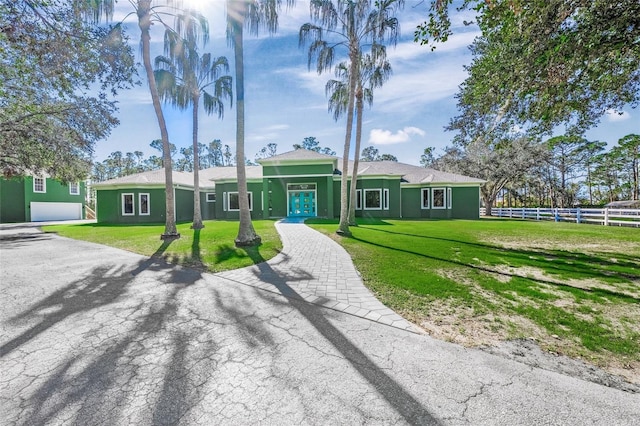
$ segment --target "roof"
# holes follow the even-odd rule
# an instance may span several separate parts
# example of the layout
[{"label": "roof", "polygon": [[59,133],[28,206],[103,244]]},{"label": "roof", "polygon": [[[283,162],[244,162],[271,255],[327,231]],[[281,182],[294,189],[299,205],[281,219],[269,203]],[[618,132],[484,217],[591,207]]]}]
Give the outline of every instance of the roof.
[{"label": "roof", "polygon": [[[156,170],[148,171],[99,182],[94,183],[92,186],[97,188],[111,186],[142,186],[165,185],[165,169],[158,169]],[[193,187],[193,173],[174,171],[172,175],[174,185],[189,186]]]},{"label": "roof", "polygon": [[[392,161],[377,161],[375,162],[359,162],[358,176],[397,176],[403,179],[404,184],[482,184],[486,181],[466,176]],[[142,187],[164,185],[165,181],[164,169],[157,169],[96,183],[92,186],[97,188],[118,186],[129,187],[138,186]],[[260,161],[261,163],[278,164],[283,161],[287,164],[294,164],[298,161],[334,161],[339,163],[335,166],[340,166],[339,158],[301,149]],[[235,181],[237,177],[236,167],[214,167],[199,171],[199,184],[201,188],[215,188],[215,182],[228,180]],[[173,184],[193,188],[193,173],[173,171]],[[264,178],[262,166],[245,166],[246,174],[248,180]],[[349,161],[348,176],[352,175],[354,161]],[[277,157],[281,159],[272,163],[264,160],[270,160]]]},{"label": "roof", "polygon": [[[237,180],[237,172],[236,167],[211,167],[213,168],[204,169],[199,171],[199,179],[201,187],[215,187],[215,181],[226,180]],[[245,166],[246,175],[247,179],[262,179],[263,175],[261,166]]]},{"label": "roof", "polygon": [[[165,176],[164,169],[157,169],[95,183],[92,185],[98,188],[102,187],[123,186],[141,186],[139,187],[165,185]],[[202,188],[211,188],[215,187],[215,180],[226,180],[230,179],[235,180],[237,177],[236,167],[214,167],[199,171],[199,186]],[[173,171],[173,184],[193,188],[193,172],[187,172]],[[245,166],[247,179],[262,179],[262,166]]]},{"label": "roof", "polygon": [[[481,184],[485,182],[484,180],[453,173],[443,172],[433,169],[391,161],[384,161],[366,162],[360,161],[358,168],[358,176],[378,176],[382,175],[391,176],[401,176],[406,183],[413,184],[427,183],[431,184],[446,183],[464,183]],[[350,160],[349,165],[348,175],[352,175],[353,171],[354,162]]]},{"label": "roof", "polygon": [[270,157],[258,160],[258,163],[268,165],[286,163],[334,163],[339,158],[333,156],[306,149],[298,149]]}]

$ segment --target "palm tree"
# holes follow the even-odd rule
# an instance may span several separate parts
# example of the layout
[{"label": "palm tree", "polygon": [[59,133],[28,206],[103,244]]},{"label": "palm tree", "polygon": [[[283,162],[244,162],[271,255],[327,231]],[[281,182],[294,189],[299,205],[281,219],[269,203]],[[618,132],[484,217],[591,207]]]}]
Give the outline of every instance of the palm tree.
[{"label": "palm tree", "polygon": [[[310,6],[311,16],[315,23],[304,23],[299,32],[300,45],[305,45],[309,40],[308,64],[310,68],[315,59],[317,72],[320,74],[331,69],[337,48],[346,48],[348,54],[349,72],[348,100],[346,109],[347,117],[342,168],[340,224],[337,232],[342,235],[350,235],[349,227],[348,186],[348,167],[353,121],[356,88],[364,45],[376,43],[382,45],[387,41],[395,45],[399,31],[398,19],[393,15],[397,9],[403,5],[404,0],[377,0],[372,8],[372,0],[311,0]],[[358,173],[354,168],[353,175]],[[325,40],[325,35],[331,38]]]},{"label": "palm tree", "polygon": [[[141,47],[143,62],[154,109],[160,130],[163,149],[163,164],[165,172],[166,217],[164,234],[160,235],[162,239],[171,239],[180,237],[177,231],[175,220],[174,198],[172,174],[172,163],[168,133],[154,74],[150,56],[150,29],[153,22],[158,22],[166,28],[171,28],[168,24],[164,22],[163,17],[168,16],[176,16],[183,2],[179,0],[165,0],[160,4],[152,5],[153,0],[130,0],[129,3],[133,6],[141,33]],[[112,19],[115,0],[95,0],[81,3],[82,10],[87,18],[96,21],[102,18]],[[206,41],[208,31],[206,21],[201,18],[195,18],[200,25],[189,26],[190,30],[198,37],[201,33]],[[182,33],[180,26],[176,24],[176,32]]]},{"label": "palm tree", "polygon": [[[243,29],[246,24],[252,34],[257,35],[260,28],[265,26],[269,33],[276,33],[278,26],[278,12],[281,7],[282,0],[227,0],[227,36],[233,46],[235,63],[236,107],[237,118],[236,123],[236,154],[239,207],[239,230],[235,242],[236,246],[250,246],[259,244],[261,240],[260,236],[256,233],[252,223],[249,207],[245,164],[244,141],[244,73],[243,50]],[[288,8],[294,4],[294,0],[285,0]]]},{"label": "palm tree", "polygon": [[205,112],[209,114],[216,113],[220,119],[224,114],[223,98],[232,100],[231,76],[219,74],[229,71],[227,58],[222,56],[215,58],[208,52],[200,56],[197,51],[197,45],[194,39],[183,40],[178,38],[175,32],[170,31],[165,38],[167,45],[165,49],[170,56],[158,56],[155,60],[156,69],[155,76],[160,96],[165,101],[182,110],[191,107],[193,120],[192,128],[193,144],[194,202],[194,212],[192,229],[203,229],[200,200],[199,172],[198,119],[200,101],[202,97]]},{"label": "palm tree", "polygon": [[[351,181],[349,200],[349,213],[348,220],[349,226],[357,226],[355,218],[355,207],[357,176],[357,172],[359,164],[359,156],[361,143],[362,125],[364,106],[365,101],[370,107],[373,102],[373,90],[382,86],[390,77],[392,70],[390,64],[386,58],[386,50],[384,46],[373,44],[371,53],[363,55],[359,67],[359,75],[357,79],[355,95],[356,129],[354,166]],[[348,107],[349,67],[345,61],[336,66],[335,74],[340,80],[329,80],[326,85],[326,92],[330,95],[329,104],[329,112],[333,111],[334,118],[336,122],[344,113]]]}]

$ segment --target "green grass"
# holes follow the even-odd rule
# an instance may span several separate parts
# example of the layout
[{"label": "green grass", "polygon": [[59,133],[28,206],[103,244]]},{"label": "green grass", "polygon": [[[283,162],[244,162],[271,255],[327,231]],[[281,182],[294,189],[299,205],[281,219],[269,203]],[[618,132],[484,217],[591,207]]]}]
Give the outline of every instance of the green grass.
[{"label": "green grass", "polygon": [[[447,338],[472,344],[497,338],[536,337],[544,347],[570,355],[590,358],[602,365],[609,364],[612,356],[617,366],[640,361],[640,229],[512,220],[484,219],[476,221],[440,221],[364,220],[352,228],[353,238],[342,238],[334,235],[336,221],[313,220],[306,223],[340,242],[351,255],[366,284],[386,304],[419,324],[441,327],[449,326]],[[475,322],[475,335],[464,336],[471,321]]]},{"label": "green grass", "polygon": [[93,224],[44,226],[45,232],[55,232],[62,236],[111,246],[147,256],[159,256],[172,263],[215,272],[240,268],[262,262],[271,258],[278,254],[282,245],[272,220],[253,221],[254,229],[262,238],[262,243],[259,247],[236,248],[234,242],[238,229],[238,221],[204,221],[205,228],[196,231],[190,228],[191,222],[178,224],[177,228],[182,238],[168,242],[161,241],[160,236],[164,231],[164,225],[115,225]]}]

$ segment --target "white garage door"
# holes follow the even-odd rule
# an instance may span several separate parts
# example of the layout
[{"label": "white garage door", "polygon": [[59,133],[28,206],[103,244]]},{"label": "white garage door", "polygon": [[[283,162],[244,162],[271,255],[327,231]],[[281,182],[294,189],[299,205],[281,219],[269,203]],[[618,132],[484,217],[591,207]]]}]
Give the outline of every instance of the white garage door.
[{"label": "white garage door", "polygon": [[73,220],[82,219],[82,204],[80,203],[43,202],[30,202],[31,210],[31,221],[46,221],[69,220]]}]

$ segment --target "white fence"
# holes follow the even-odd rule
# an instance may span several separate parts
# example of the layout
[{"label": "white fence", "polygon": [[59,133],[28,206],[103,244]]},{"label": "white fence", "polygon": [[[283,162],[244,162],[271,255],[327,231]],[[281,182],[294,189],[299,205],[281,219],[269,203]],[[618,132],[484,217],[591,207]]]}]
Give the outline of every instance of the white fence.
[{"label": "white fence", "polygon": [[[598,224],[608,226],[621,226],[640,227],[640,209],[622,209],[606,208],[602,209],[588,208],[562,209],[556,208],[492,208],[492,216],[525,219],[563,221]],[[480,208],[480,215],[484,216],[486,212],[484,208]]]}]

